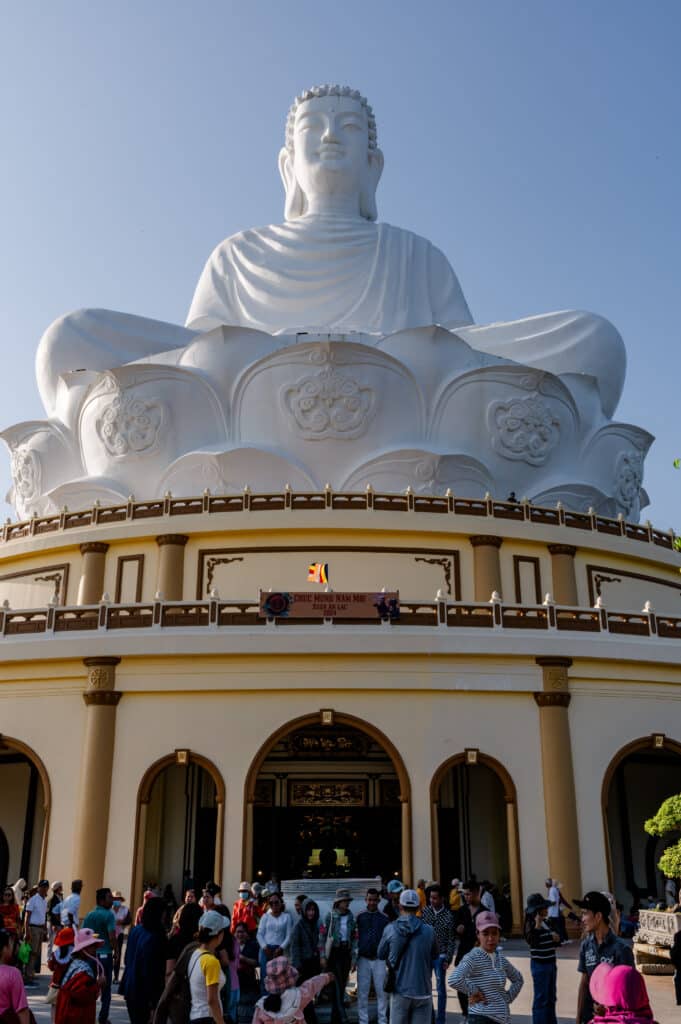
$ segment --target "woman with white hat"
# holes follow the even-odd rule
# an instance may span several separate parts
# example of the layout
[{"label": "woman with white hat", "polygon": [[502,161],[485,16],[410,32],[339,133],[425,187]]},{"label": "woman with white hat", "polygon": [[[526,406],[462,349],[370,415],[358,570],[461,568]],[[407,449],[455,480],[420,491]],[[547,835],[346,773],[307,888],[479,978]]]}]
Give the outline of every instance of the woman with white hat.
[{"label": "woman with white hat", "polygon": [[229,919],[215,910],[209,910],[199,918],[198,947],[192,954],[188,962],[187,971],[191,1001],[189,1020],[194,1024],[223,1024],[223,1014],[220,993],[226,982],[226,978],[216,953],[230,924]]},{"label": "woman with white hat", "polygon": [[96,1006],[99,993],[104,983],[104,975],[103,970],[96,956],[96,949],[104,944],[94,931],[88,928],[83,928],[76,932],[72,949],[71,960],[62,978],[56,1005],[55,1024],[94,1024],[96,1017]]}]

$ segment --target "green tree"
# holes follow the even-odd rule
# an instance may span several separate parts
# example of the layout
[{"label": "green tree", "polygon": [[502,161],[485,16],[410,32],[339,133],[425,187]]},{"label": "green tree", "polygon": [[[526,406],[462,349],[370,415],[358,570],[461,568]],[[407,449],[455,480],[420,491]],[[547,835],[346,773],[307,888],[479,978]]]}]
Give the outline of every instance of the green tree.
[{"label": "green tree", "polygon": [[[646,831],[653,836],[663,836],[676,832],[681,832],[681,794],[668,797],[662,804],[655,815],[646,821],[644,826]],[[659,869],[669,878],[681,878],[681,838],[677,843],[667,848],[661,858],[658,864]]]}]

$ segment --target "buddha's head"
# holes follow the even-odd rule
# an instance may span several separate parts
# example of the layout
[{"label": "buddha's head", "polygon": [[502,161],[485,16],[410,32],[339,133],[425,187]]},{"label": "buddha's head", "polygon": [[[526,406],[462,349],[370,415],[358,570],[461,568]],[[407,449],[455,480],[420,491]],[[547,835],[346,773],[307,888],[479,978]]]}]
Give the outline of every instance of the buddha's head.
[{"label": "buddha's head", "polygon": [[289,111],[286,127],[286,143],[279,155],[279,167],[286,193],[285,218],[292,221],[308,212],[311,197],[316,207],[323,207],[325,197],[342,196],[356,200],[357,214],[369,220],[377,219],[375,194],[383,167],[383,155],[377,146],[376,123],[371,107],[360,93],[346,86],[326,85],[306,90],[297,97]]}]

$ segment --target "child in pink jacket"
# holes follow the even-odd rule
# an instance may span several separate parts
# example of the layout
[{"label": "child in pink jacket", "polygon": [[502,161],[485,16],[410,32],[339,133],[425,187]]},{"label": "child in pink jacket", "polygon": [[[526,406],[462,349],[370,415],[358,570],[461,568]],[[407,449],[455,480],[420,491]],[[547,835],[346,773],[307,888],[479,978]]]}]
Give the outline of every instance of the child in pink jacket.
[{"label": "child in pink jacket", "polygon": [[294,1022],[304,1024],[303,1010],[327,984],[333,983],[334,975],[327,973],[316,975],[296,988],[298,972],[289,962],[287,957],[277,957],[267,963],[265,987],[268,994],[256,1002],[252,1024],[290,1024]]}]

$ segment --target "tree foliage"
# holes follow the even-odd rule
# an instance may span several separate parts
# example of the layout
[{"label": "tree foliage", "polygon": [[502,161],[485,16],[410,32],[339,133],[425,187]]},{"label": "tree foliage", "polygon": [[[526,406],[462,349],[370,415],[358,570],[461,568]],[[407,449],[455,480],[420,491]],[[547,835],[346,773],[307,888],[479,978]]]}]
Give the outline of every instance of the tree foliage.
[{"label": "tree foliage", "polygon": [[[681,831],[681,793],[667,798],[662,804],[655,815],[645,822],[645,829],[651,836],[663,836],[673,832]],[[681,838],[677,843],[667,848],[663,854],[658,864],[659,869],[669,878],[681,878]]]}]

